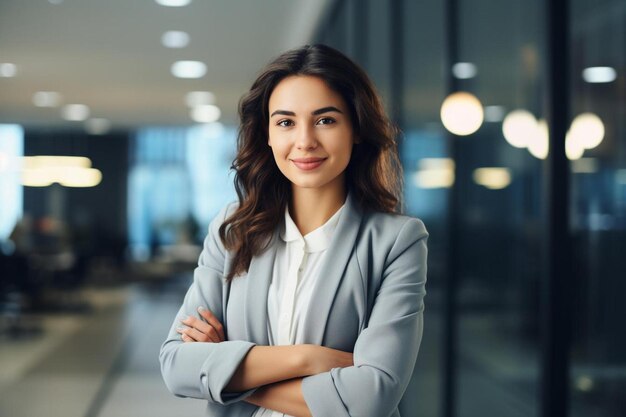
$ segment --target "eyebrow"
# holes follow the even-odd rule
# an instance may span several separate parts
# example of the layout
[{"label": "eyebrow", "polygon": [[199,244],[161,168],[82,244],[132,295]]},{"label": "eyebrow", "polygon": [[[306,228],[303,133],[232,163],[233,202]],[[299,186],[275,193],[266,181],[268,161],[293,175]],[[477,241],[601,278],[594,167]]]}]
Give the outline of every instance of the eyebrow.
[{"label": "eyebrow", "polygon": [[[317,115],[325,113],[335,111],[333,112],[344,113],[337,108],[333,106],[328,106],[313,111],[313,112],[310,113],[313,115]],[[272,117],[275,115],[280,115],[295,116],[295,113],[291,111],[283,110],[276,110],[269,116]]]}]

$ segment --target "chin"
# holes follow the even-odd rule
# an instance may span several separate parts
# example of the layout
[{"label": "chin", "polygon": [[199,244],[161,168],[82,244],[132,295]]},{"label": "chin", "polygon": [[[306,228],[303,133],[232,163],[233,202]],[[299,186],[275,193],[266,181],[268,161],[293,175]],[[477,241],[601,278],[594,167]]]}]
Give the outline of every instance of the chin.
[{"label": "chin", "polygon": [[307,189],[312,189],[321,188],[326,184],[315,183],[317,182],[305,181],[292,181],[292,185],[295,187]]}]

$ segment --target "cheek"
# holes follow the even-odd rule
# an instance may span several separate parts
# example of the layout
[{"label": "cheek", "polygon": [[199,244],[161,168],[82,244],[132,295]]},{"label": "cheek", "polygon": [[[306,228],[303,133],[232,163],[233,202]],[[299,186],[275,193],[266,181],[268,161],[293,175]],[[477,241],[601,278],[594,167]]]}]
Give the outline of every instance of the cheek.
[{"label": "cheek", "polygon": [[268,144],[270,147],[275,157],[279,156],[283,151],[284,149],[284,140],[282,141],[274,135],[269,134],[268,139]]},{"label": "cheek", "polygon": [[281,172],[283,171],[288,163],[286,159],[289,155],[289,151],[288,147],[284,146],[284,143],[281,147],[281,144],[274,140],[271,147],[272,154],[275,162]]},{"label": "cheek", "polygon": [[280,163],[283,159],[284,160],[288,153],[288,149],[286,146],[278,144],[278,145],[274,143],[273,144],[271,149],[275,159]]},{"label": "cheek", "polygon": [[347,163],[350,159],[353,148],[352,144],[346,141],[347,142],[342,142],[338,144],[333,147],[332,153],[336,155],[338,160],[342,161],[342,163]]}]

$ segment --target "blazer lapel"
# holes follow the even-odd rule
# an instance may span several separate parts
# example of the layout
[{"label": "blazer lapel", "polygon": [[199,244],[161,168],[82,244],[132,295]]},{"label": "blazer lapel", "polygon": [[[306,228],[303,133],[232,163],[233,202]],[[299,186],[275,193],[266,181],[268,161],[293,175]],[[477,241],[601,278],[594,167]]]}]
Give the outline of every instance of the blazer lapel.
[{"label": "blazer lapel", "polygon": [[323,342],[327,319],[329,314],[336,294],[356,243],[357,235],[360,227],[362,216],[360,208],[350,192],[349,192],[346,199],[346,204],[342,212],[332,238],[330,245],[326,250],[325,258],[315,285],[312,292],[305,320],[304,331],[304,339],[309,343],[321,345]]},{"label": "blazer lapel", "polygon": [[267,325],[267,305],[269,289],[274,268],[274,264],[277,250],[278,238],[278,231],[275,231],[268,247],[263,253],[258,256],[252,258],[246,278],[247,281],[244,311],[245,309],[245,321],[247,340],[263,346],[269,345]]}]

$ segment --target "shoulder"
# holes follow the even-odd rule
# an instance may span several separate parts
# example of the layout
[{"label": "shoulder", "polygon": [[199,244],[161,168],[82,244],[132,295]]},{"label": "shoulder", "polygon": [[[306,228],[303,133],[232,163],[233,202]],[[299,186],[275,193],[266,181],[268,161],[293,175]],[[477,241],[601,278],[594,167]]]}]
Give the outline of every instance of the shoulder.
[{"label": "shoulder", "polygon": [[363,214],[362,231],[367,234],[373,234],[385,240],[391,240],[395,241],[397,238],[406,236],[411,237],[417,240],[428,237],[428,232],[424,223],[420,218],[409,216],[404,214],[388,213],[370,211]]},{"label": "shoulder", "polygon": [[227,252],[221,240],[219,231],[221,227],[229,216],[232,215],[239,206],[239,201],[233,201],[223,206],[213,218],[210,223],[208,227],[207,234],[207,239],[211,238],[217,247],[219,247],[222,253]]},{"label": "shoulder", "polygon": [[211,222],[212,228],[218,228],[223,224],[225,220],[235,212],[239,206],[239,201],[231,201],[223,206],[215,216]]},{"label": "shoulder", "polygon": [[392,261],[400,255],[410,253],[414,250],[419,250],[426,247],[427,241],[429,234],[424,223],[421,219],[402,214],[398,214],[375,212],[368,212],[363,215],[360,234],[357,245],[368,254],[371,259],[381,261],[385,264]]},{"label": "shoulder", "polygon": [[357,252],[360,256],[359,261],[363,262],[364,258],[375,269],[386,270],[391,266],[410,269],[417,265],[424,265],[427,257],[427,242],[429,234],[422,219],[402,214],[398,214],[374,212],[364,214],[361,226],[361,232],[357,244]]},{"label": "shoulder", "polygon": [[238,209],[239,205],[239,201],[235,200],[228,203],[221,209],[221,213],[224,217],[224,219],[230,216],[231,215]]}]

